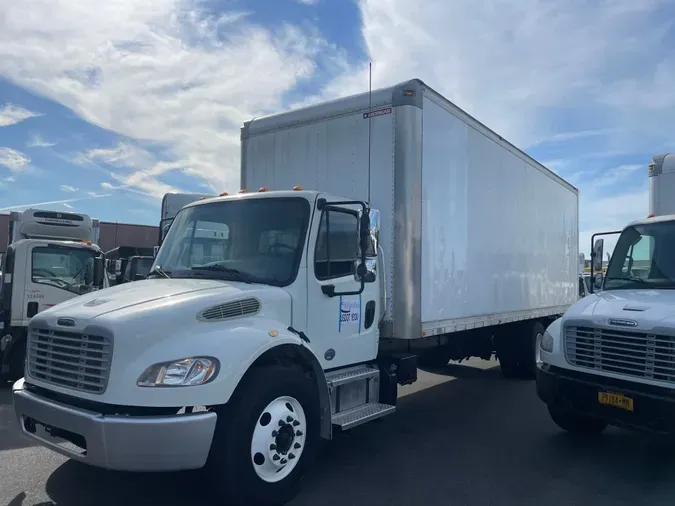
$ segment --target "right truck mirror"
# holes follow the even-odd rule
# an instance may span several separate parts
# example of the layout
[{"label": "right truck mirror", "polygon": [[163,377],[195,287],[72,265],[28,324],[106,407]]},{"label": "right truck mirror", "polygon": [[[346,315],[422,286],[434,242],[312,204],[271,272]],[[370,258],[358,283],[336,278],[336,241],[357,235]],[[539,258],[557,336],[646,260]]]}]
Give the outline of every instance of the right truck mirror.
[{"label": "right truck mirror", "polygon": [[603,239],[597,239],[594,244],[592,254],[593,270],[597,272],[601,272],[602,270],[603,259],[604,241]]}]

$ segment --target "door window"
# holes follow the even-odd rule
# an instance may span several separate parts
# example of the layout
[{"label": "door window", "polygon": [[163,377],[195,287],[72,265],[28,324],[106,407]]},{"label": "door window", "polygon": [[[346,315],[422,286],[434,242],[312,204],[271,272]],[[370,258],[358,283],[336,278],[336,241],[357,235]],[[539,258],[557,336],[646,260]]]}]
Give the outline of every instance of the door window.
[{"label": "door window", "polygon": [[358,254],[358,221],[357,214],[350,211],[324,210],[321,217],[315,252],[315,274],[317,279],[324,280],[353,275]]}]

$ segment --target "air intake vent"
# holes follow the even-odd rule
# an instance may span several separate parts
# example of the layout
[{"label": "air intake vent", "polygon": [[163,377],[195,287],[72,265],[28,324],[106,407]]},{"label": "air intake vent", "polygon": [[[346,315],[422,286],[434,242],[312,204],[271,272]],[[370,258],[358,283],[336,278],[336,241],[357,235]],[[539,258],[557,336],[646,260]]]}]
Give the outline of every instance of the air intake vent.
[{"label": "air intake vent", "polygon": [[204,310],[198,314],[197,318],[202,321],[221,321],[234,318],[258,313],[260,309],[260,302],[254,298],[241,299],[243,300],[232,301],[214,306]]}]

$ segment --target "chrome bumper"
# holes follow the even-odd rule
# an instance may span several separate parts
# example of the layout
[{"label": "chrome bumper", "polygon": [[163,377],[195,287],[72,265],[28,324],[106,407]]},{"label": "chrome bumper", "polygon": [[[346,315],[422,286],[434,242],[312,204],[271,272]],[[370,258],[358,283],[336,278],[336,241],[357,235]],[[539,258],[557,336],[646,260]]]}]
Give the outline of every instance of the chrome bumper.
[{"label": "chrome bumper", "polygon": [[[90,465],[114,470],[129,471],[164,471],[196,469],[203,467],[208,456],[215,428],[217,415],[213,411],[181,415],[161,416],[127,416],[105,415],[77,408],[41,397],[24,389],[24,379],[16,381],[13,387],[14,409],[24,435],[63,455]],[[74,434],[76,439],[85,439],[86,450],[50,435],[60,430]]]}]

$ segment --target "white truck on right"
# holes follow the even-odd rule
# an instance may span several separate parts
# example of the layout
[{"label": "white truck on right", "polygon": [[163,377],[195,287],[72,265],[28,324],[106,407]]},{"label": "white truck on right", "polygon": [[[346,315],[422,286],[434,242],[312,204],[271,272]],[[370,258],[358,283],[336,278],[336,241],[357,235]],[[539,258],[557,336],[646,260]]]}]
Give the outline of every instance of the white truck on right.
[{"label": "white truck on right", "polygon": [[[650,212],[647,218],[630,223],[621,231],[595,234],[592,239],[599,235],[620,234],[607,268],[600,290],[580,300],[549,326],[540,341],[536,380],[538,396],[547,404],[551,418],[562,429],[575,433],[600,433],[609,425],[645,430],[660,433],[672,433],[675,419],[675,261],[675,200],[663,198],[675,190],[675,154],[655,156],[649,167],[650,183]],[[594,242],[591,257],[591,276],[602,268],[604,241],[600,238]]]}]

